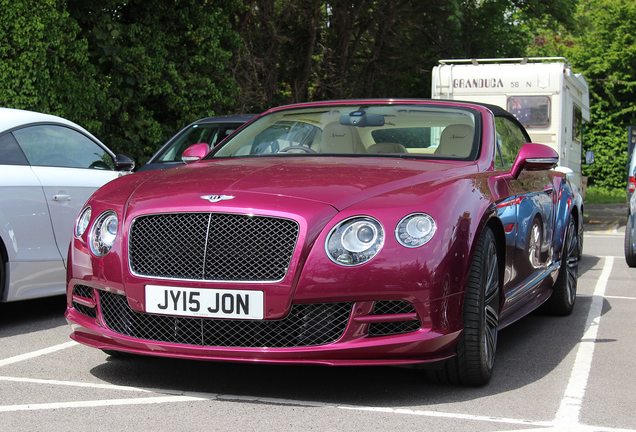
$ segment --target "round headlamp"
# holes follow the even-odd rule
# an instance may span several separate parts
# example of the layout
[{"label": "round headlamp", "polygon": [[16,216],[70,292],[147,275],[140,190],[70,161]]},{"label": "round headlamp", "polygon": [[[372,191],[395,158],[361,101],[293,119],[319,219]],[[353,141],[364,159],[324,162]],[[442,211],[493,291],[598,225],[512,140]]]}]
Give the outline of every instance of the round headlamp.
[{"label": "round headlamp", "polygon": [[384,243],[384,231],[380,222],[373,218],[365,216],[357,216],[341,222],[332,229],[327,237],[325,248],[327,254],[332,261],[340,265],[347,266],[354,266],[362,264],[373,258],[380,250]]},{"label": "round headlamp", "polygon": [[91,229],[89,242],[90,248],[94,255],[100,257],[105,255],[109,252],[115,241],[118,230],[118,219],[116,213],[112,209],[101,214],[94,223]]},{"label": "round headlamp", "polygon": [[432,216],[425,213],[414,213],[403,218],[396,227],[395,234],[397,241],[402,245],[409,248],[415,248],[423,245],[430,241],[436,231],[436,223]]},{"label": "round headlamp", "polygon": [[90,220],[92,211],[90,206],[84,209],[80,214],[76,221],[75,228],[74,232],[76,237],[81,237],[85,232],[88,227]]}]

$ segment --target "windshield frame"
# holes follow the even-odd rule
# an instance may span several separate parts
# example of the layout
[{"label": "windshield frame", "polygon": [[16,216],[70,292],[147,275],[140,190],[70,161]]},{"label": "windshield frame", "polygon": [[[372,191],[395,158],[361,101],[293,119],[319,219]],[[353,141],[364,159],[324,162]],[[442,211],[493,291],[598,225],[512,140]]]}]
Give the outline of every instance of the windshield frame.
[{"label": "windshield frame", "polygon": [[[277,108],[264,113],[245,125],[242,129],[213,149],[202,159],[209,160],[247,158],[278,157],[382,157],[436,160],[469,161],[476,161],[481,153],[482,145],[482,113],[473,107],[457,104],[426,102],[401,102],[391,103],[375,101],[344,101],[335,103],[299,104]],[[281,121],[290,121],[290,114],[298,116],[318,113],[324,115],[328,114],[341,115],[349,114],[365,110],[369,112],[375,112],[382,109],[393,110],[397,112],[404,110],[411,112],[424,112],[440,114],[445,111],[458,113],[462,112],[472,116],[474,131],[470,154],[464,157],[439,154],[429,152],[425,153],[410,152],[406,153],[370,153],[290,152],[276,152],[241,154],[235,154],[241,146],[245,146],[268,128],[259,125],[264,123],[270,127]],[[380,124],[373,125],[353,126],[369,135],[378,130],[382,130]],[[406,129],[391,123],[389,118],[385,125],[391,125],[393,130]],[[229,147],[236,148],[229,153]],[[237,147],[237,139],[242,140]]]}]

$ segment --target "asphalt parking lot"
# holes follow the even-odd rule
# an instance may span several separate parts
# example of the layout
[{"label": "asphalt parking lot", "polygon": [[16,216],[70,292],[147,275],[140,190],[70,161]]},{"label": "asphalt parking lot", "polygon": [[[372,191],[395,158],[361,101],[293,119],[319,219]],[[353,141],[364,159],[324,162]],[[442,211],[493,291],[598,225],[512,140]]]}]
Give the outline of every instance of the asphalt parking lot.
[{"label": "asphalt parking lot", "polygon": [[623,233],[626,224],[627,208],[627,204],[619,203],[621,204],[598,204],[586,205],[584,209],[584,222],[587,231],[593,232],[618,233],[621,228]]},{"label": "asphalt parking lot", "polygon": [[626,266],[622,248],[626,209],[617,205],[605,210],[589,206],[586,210],[586,234],[584,254],[580,264],[577,304],[572,316],[561,318],[531,315],[500,332],[496,370],[492,381],[484,387],[470,388],[430,383],[420,371],[397,368],[365,367],[354,368],[273,366],[254,364],[214,363],[139,357],[119,359],[69,340],[70,331],[62,315],[65,306],[63,297],[0,305],[0,426],[6,431],[63,431],[80,428],[96,431],[144,430],[163,431],[306,431],[376,430],[381,431],[509,431],[513,430],[552,431],[636,431],[636,356],[636,338],[632,335],[636,324],[635,270]]}]

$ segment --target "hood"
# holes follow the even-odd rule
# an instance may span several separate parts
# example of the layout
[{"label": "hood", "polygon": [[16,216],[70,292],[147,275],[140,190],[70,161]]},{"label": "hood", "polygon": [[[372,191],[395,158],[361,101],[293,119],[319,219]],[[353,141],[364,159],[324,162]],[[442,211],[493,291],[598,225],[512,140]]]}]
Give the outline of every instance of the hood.
[{"label": "hood", "polygon": [[206,161],[159,172],[137,188],[128,202],[135,207],[148,207],[156,210],[174,206],[176,196],[181,206],[188,206],[187,202],[202,204],[201,196],[210,195],[223,195],[235,197],[232,201],[232,207],[246,207],[259,208],[257,201],[302,200],[328,205],[339,211],[365,199],[415,184],[434,181],[478,171],[476,166],[465,162],[458,164],[446,161],[414,160],[393,158],[329,157],[272,157],[268,158],[232,159]]}]

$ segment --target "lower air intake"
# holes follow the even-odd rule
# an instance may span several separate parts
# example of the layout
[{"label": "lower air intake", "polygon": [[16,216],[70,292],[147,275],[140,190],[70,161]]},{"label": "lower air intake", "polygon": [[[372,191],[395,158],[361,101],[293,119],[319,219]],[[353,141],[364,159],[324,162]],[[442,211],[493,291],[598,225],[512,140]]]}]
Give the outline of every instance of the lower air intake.
[{"label": "lower air intake", "polygon": [[125,296],[99,290],[102,317],[107,327],[113,331],[131,337],[153,341],[212,347],[278,348],[301,347],[324,345],[337,341],[344,334],[352,309],[352,303],[297,304],[293,306],[288,316],[284,319],[268,321],[209,319],[167,316],[136,312],[130,308]]}]

